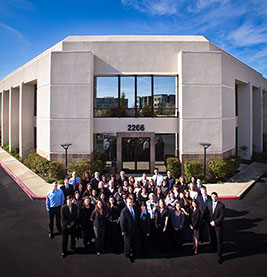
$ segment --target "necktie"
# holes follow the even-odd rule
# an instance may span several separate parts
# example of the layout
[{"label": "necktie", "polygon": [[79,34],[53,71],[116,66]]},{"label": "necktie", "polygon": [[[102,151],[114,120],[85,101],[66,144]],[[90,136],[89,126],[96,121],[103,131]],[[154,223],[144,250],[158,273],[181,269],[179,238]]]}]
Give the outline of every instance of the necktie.
[{"label": "necktie", "polygon": [[213,213],[214,213],[216,206],[216,202],[213,202]]},{"label": "necktie", "polygon": [[156,176],[155,180],[154,184],[155,182],[155,186],[157,186],[157,176]]},{"label": "necktie", "polygon": [[131,209],[131,213],[134,220],[135,220],[135,215],[133,209]]}]

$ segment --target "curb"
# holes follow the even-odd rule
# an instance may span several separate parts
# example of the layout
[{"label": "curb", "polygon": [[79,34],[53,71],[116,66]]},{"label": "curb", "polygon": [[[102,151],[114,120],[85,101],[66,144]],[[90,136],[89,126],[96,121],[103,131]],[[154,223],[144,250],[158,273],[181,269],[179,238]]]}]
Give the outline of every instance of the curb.
[{"label": "curb", "polygon": [[0,159],[0,165],[5,171],[20,187],[26,194],[31,200],[36,200],[34,199],[43,200],[47,199],[45,197],[37,196],[17,177]]}]

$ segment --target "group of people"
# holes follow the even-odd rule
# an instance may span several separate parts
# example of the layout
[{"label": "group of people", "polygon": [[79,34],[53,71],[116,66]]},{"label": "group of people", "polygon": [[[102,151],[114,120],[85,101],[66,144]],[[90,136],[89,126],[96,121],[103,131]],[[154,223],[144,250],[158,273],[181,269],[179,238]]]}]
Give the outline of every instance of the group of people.
[{"label": "group of people", "polygon": [[184,242],[193,242],[193,254],[198,255],[199,240],[204,241],[206,236],[213,250],[217,249],[218,263],[222,264],[222,226],[225,208],[223,203],[218,200],[218,196],[215,191],[209,196],[206,188],[199,179],[192,177],[190,183],[186,184],[184,178],[180,177],[178,183],[172,176],[171,172],[167,171],[166,179],[155,168],[153,177],[149,180],[144,172],[141,179],[137,181],[133,176],[127,177],[124,171],[121,171],[118,180],[115,175],[110,175],[108,180],[105,175],[101,175],[96,171],[92,179],[89,173],[85,172],[81,180],[74,171],[71,178],[65,178],[64,183],[59,189],[57,182],[54,183],[52,191],[48,192],[46,200],[46,207],[49,214],[49,239],[54,237],[53,229],[54,217],[56,217],[56,224],[58,232],[62,234],[62,258],[66,257],[69,235],[71,239],[71,249],[75,249],[77,238],[81,237],[86,248],[94,241],[97,255],[101,255],[104,251],[104,243],[108,240],[114,251],[119,251],[123,240],[124,251],[126,258],[133,263],[137,252],[136,247],[138,241],[139,248],[145,256],[149,256],[151,242],[155,242],[161,252],[166,252],[169,239],[173,240],[175,248],[181,250]]}]

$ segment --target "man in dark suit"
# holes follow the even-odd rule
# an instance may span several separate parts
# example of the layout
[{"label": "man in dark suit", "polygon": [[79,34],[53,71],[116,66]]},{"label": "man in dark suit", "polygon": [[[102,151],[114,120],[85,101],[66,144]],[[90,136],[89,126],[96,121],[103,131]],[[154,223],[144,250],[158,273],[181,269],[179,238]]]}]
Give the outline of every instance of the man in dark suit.
[{"label": "man in dark suit", "polygon": [[62,217],[63,230],[62,231],[62,250],[61,257],[64,259],[67,253],[68,239],[69,235],[71,235],[71,249],[74,250],[75,248],[75,236],[76,224],[78,220],[78,209],[76,205],[72,203],[72,197],[73,196],[69,195],[66,200],[66,204],[62,207],[61,211]]},{"label": "man in dark suit", "polygon": [[94,174],[94,178],[91,179],[90,182],[92,186],[92,188],[98,190],[98,184],[100,181],[100,174],[99,172],[95,172]]},{"label": "man in dark suit", "polygon": [[173,178],[170,170],[167,171],[167,176],[165,180],[167,181],[167,185],[169,190],[171,190],[173,186],[175,183],[175,179]]},{"label": "man in dark suit", "polygon": [[222,258],[223,238],[222,240],[223,225],[223,221],[225,214],[225,207],[223,203],[219,201],[218,200],[218,196],[216,192],[212,192],[211,196],[212,200],[212,201],[209,202],[207,206],[209,211],[210,226],[211,240],[211,244],[214,250],[217,247],[218,262],[220,265],[223,261]]},{"label": "man in dark suit", "polygon": [[122,233],[124,240],[124,251],[125,255],[129,262],[133,263],[134,261],[135,247],[136,242],[137,222],[137,214],[133,207],[133,199],[129,196],[126,201],[126,205],[121,212],[120,217],[120,225]]},{"label": "man in dark suit", "polygon": [[118,186],[123,186],[124,181],[125,181],[129,182],[128,178],[129,177],[125,176],[125,172],[123,171],[122,171],[120,172],[120,176],[117,181]]},{"label": "man in dark suit", "polygon": [[63,185],[59,188],[63,191],[65,199],[65,203],[66,203],[66,199],[68,195],[69,195],[73,196],[74,194],[73,185],[70,185],[69,183],[69,179],[67,176],[64,181],[64,185]]},{"label": "man in dark suit", "polygon": [[[201,241],[204,241],[204,238],[206,238],[210,241],[209,242],[211,241],[210,234],[210,228],[209,216],[207,205],[210,201],[211,203],[211,195],[210,197],[207,193],[207,190],[205,186],[202,186],[201,189],[201,193],[197,198],[198,203],[201,214],[200,227],[200,237]],[[206,233],[206,237],[205,235]]]}]

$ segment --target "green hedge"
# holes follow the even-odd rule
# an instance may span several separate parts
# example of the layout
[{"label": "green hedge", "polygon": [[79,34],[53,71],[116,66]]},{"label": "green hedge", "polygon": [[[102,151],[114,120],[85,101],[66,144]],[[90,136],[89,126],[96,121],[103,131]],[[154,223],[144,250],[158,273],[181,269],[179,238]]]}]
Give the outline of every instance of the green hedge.
[{"label": "green hedge", "polygon": [[64,178],[64,172],[65,174],[63,166],[60,162],[55,161],[51,161],[53,162],[50,162],[48,168],[48,172],[49,176],[53,178],[60,179]]},{"label": "green hedge", "polygon": [[100,172],[100,174],[102,174],[105,167],[105,162],[102,160],[97,160],[91,163],[90,172],[91,176],[94,176],[95,171],[96,172]]},{"label": "green hedge", "polygon": [[9,145],[7,144],[8,145],[3,145],[2,149],[3,147],[3,150],[8,151],[9,151]]},{"label": "green hedge", "polygon": [[72,176],[71,175],[75,170],[77,174],[81,179],[82,177],[84,172],[87,171],[91,172],[91,166],[90,162],[85,160],[86,161],[79,161],[68,164],[67,168],[67,172],[68,176]]},{"label": "green hedge", "polygon": [[27,158],[23,160],[24,164],[29,168],[36,173],[47,174],[49,167],[49,161],[46,159],[42,157],[36,153],[30,153]]},{"label": "green hedge", "polygon": [[186,161],[184,164],[184,171],[186,179],[191,178],[193,176],[197,178],[199,178],[203,173],[203,163],[200,161],[193,160],[191,161]]},{"label": "green hedge", "polygon": [[181,164],[178,158],[174,157],[170,157],[166,159],[166,170],[170,170],[172,172],[172,176],[175,178],[179,178],[181,175]]},{"label": "green hedge", "polygon": [[238,168],[239,168],[241,159],[239,158],[241,157],[232,157],[232,158],[225,160],[219,160],[209,161],[209,163],[208,163],[212,176],[217,180],[224,180],[226,179],[235,173]]}]

